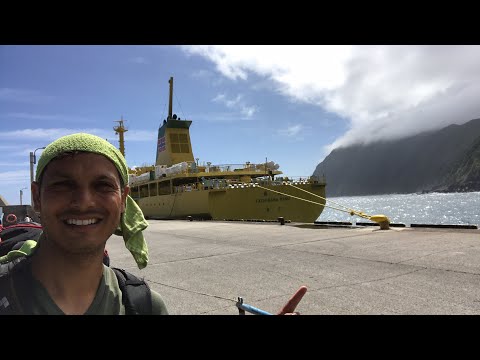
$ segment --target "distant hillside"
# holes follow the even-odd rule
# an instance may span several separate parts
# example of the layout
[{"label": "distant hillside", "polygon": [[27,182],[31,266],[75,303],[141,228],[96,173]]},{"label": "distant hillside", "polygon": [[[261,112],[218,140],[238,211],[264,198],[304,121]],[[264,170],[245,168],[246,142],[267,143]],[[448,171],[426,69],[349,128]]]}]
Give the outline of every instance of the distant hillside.
[{"label": "distant hillside", "polygon": [[452,125],[437,131],[429,132],[390,142],[379,142],[368,145],[357,145],[333,150],[316,168],[313,175],[321,176],[325,174],[327,182],[327,196],[343,196],[422,192],[427,191],[480,191],[480,119],[474,119],[462,125]]},{"label": "distant hillside", "polygon": [[471,148],[467,150],[464,156],[453,166],[449,174],[447,175],[445,183],[442,186],[432,189],[436,191],[458,192],[469,191],[480,191],[480,135],[474,142]]}]

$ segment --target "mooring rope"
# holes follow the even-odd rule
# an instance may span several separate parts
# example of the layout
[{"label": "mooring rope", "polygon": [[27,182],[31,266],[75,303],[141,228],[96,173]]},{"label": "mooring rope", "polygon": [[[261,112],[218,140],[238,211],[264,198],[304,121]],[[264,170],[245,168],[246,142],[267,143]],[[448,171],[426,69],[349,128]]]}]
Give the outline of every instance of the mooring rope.
[{"label": "mooring rope", "polygon": [[262,185],[255,184],[255,186],[270,191],[277,193],[281,195],[288,196],[300,200],[319,205],[343,212],[349,213],[351,216],[356,215],[363,218],[379,223],[381,226],[381,228],[388,229],[389,219],[384,215],[368,215],[364,212],[353,209],[341,204],[332,201],[327,199],[326,198],[291,184],[286,184],[294,188],[305,192],[309,194],[322,199],[330,202],[345,209],[340,208],[317,202],[312,201],[289,194],[278,191],[261,186]]}]

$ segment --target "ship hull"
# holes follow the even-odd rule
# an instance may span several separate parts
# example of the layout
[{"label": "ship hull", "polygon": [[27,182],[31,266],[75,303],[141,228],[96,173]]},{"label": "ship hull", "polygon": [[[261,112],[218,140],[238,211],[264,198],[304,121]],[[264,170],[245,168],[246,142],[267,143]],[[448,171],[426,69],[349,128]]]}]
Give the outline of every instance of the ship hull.
[{"label": "ship hull", "polygon": [[[318,196],[313,195],[289,185],[273,185],[261,187],[242,187],[191,191],[165,195],[153,196],[138,199],[137,202],[147,218],[162,219],[180,219],[188,216],[197,219],[232,220],[244,220],[271,221],[283,217],[285,221],[311,223],[318,219],[323,210],[325,202],[325,184],[310,184],[296,184],[295,186]],[[306,199],[312,202],[304,201],[296,198]]]}]

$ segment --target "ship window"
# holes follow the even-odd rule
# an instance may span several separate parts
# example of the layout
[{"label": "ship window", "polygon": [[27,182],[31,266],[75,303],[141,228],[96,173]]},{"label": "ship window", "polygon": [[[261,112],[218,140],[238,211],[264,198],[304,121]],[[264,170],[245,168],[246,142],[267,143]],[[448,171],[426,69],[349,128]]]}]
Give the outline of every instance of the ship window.
[{"label": "ship window", "polygon": [[150,196],[156,196],[158,194],[157,189],[157,183],[150,183],[149,186],[149,192]]},{"label": "ship window", "polygon": [[170,188],[170,183],[166,181],[159,183],[159,189],[158,194],[161,195],[166,195],[171,193]]},{"label": "ship window", "polygon": [[187,134],[174,133],[170,133],[170,141],[171,149],[172,153],[189,153],[189,147]]},{"label": "ship window", "polygon": [[145,185],[141,185],[140,188],[140,197],[148,197],[149,195],[148,189],[148,185],[146,183]]},{"label": "ship window", "polygon": [[134,186],[130,188],[130,194],[132,198],[136,198],[140,197],[140,195],[139,188],[136,186]]}]

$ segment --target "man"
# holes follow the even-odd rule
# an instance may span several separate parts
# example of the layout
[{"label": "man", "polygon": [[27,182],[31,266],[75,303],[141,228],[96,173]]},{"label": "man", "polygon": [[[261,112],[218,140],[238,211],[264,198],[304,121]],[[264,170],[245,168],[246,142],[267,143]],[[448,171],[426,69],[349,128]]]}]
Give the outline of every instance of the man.
[{"label": "man", "polygon": [[[60,138],[47,146],[39,160],[35,180],[31,186],[35,210],[40,213],[43,229],[43,234],[29,256],[15,266],[9,274],[1,278],[0,301],[16,308],[16,313],[35,314],[125,314],[125,308],[116,276],[112,269],[102,264],[106,242],[113,233],[123,236],[126,245],[140,268],[146,267],[148,260],[148,250],[142,232],[148,225],[141,211],[128,194],[128,169],[124,158],[114,146],[99,137],[87,134],[75,134]],[[168,314],[165,304],[158,293],[151,291],[152,314]]]},{"label": "man", "polygon": [[[122,295],[117,278],[113,270],[103,264],[105,245],[112,234],[122,235],[127,248],[132,254],[139,268],[144,268],[148,262],[148,249],[142,233],[148,225],[140,208],[129,195],[127,164],[122,154],[106,140],[90,134],[79,133],[62,137],[46,147],[39,160],[35,180],[31,186],[35,210],[40,213],[44,233],[32,248],[28,248],[26,259],[16,264],[8,274],[0,278],[0,306],[15,308],[15,313],[34,314],[125,314],[125,307],[122,301]],[[151,290],[152,314],[168,314],[164,301],[158,293]],[[295,295],[278,314],[292,313],[307,288],[299,295]]]}]

